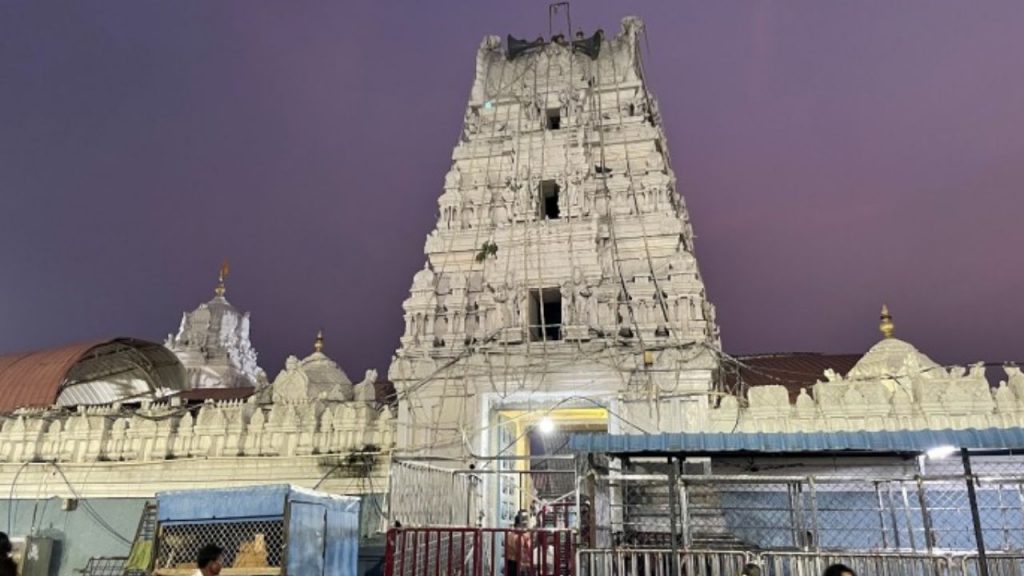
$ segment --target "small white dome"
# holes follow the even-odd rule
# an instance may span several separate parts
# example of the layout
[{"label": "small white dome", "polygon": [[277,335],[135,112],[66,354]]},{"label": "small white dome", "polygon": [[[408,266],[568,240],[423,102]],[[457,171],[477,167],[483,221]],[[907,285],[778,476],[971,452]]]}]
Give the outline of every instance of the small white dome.
[{"label": "small white dome", "polygon": [[337,363],[321,352],[315,352],[300,361],[301,368],[309,379],[311,386],[326,389],[332,386],[341,386],[347,397],[351,396],[353,383]]},{"label": "small white dome", "polygon": [[886,379],[898,376],[909,377],[936,378],[945,374],[938,364],[922,353],[909,343],[895,338],[886,338],[874,345],[856,364],[847,375],[847,379],[860,380]]}]

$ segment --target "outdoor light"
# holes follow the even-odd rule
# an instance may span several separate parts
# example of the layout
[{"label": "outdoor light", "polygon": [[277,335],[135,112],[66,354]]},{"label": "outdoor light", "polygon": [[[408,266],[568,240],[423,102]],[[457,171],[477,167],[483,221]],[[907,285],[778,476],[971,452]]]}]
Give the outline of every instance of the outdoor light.
[{"label": "outdoor light", "polygon": [[948,457],[957,451],[956,447],[948,445],[943,445],[927,450],[925,453],[928,459],[942,459]]},{"label": "outdoor light", "polygon": [[555,424],[553,420],[549,417],[545,417],[538,421],[537,429],[543,434],[548,434],[552,433],[555,429]]}]

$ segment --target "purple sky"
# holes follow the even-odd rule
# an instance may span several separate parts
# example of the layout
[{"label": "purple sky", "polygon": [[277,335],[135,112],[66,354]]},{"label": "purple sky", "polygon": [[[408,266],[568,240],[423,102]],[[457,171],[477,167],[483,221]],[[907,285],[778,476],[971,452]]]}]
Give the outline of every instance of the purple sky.
[{"label": "purple sky", "polygon": [[[531,37],[547,31],[547,2],[261,2],[257,1],[2,2],[0,9],[0,353],[115,335],[160,339],[176,328],[182,311],[210,298],[221,258],[232,261],[228,299],[253,315],[253,340],[272,378],[290,353],[308,354],[317,327],[324,326],[329,353],[355,378],[370,366],[384,371],[402,328],[400,305],[418,268],[470,89],[476,48],[485,33]],[[635,12],[649,23],[648,74],[663,113],[676,174],[694,220],[700,266],[719,315],[725,349],[734,353],[781,351],[862,352],[877,339],[878,307],[887,300],[896,319],[898,333],[940,362],[1022,359],[1024,272],[1019,249],[1024,245],[1024,3],[1019,0],[781,1],[607,1],[576,1],[573,24],[615,32],[621,16]]]}]

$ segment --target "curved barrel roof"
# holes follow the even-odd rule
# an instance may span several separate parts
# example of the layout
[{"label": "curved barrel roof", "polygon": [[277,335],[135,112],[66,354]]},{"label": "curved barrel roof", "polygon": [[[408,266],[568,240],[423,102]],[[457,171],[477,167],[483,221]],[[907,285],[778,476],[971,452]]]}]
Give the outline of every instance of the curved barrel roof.
[{"label": "curved barrel roof", "polygon": [[131,338],[117,338],[73,344],[57,348],[0,356],[0,412],[9,412],[18,408],[51,406],[59,403],[64,405],[109,403],[123,399],[141,386],[156,391],[166,392],[183,390],[185,385],[184,368],[172,352],[160,344]]}]

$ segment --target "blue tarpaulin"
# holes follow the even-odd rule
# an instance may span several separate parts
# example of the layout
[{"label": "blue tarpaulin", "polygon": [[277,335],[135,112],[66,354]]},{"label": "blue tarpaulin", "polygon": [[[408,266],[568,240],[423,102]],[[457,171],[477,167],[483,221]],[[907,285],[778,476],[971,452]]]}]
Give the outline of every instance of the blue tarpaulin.
[{"label": "blue tarpaulin", "polygon": [[290,489],[289,485],[269,485],[240,488],[214,489],[203,489],[163,492],[158,494],[158,522],[194,522],[206,520],[243,519],[279,517],[283,516],[286,502]]},{"label": "blue tarpaulin", "polygon": [[881,453],[919,453],[941,446],[987,450],[1024,449],[1024,428],[989,428],[981,429],[949,430],[817,432],[813,433],[673,433],[628,435],[606,434],[573,434],[568,445],[572,451],[579,453],[718,453],[743,452],[780,453],[843,452],[851,451]]}]

